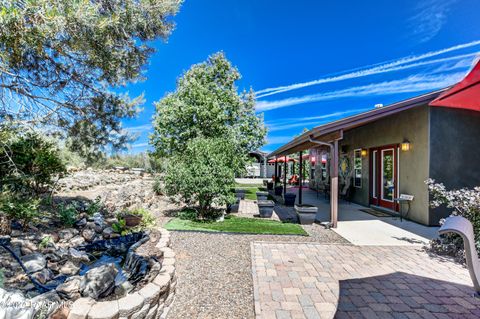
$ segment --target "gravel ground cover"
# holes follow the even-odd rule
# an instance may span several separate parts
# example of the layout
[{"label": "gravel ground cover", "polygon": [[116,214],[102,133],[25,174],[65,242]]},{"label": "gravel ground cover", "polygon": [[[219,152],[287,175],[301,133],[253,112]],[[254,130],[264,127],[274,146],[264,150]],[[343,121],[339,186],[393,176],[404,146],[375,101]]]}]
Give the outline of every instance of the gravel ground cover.
[{"label": "gravel ground cover", "polygon": [[253,287],[250,245],[251,241],[292,242],[315,242],[344,244],[349,242],[331,230],[326,230],[321,226],[317,225],[303,226],[310,236],[248,235],[217,233],[177,232],[171,231],[171,246],[176,253],[176,269],[178,281],[175,300],[168,316],[169,319],[192,318],[206,319],[223,318],[221,319],[254,318]]}]

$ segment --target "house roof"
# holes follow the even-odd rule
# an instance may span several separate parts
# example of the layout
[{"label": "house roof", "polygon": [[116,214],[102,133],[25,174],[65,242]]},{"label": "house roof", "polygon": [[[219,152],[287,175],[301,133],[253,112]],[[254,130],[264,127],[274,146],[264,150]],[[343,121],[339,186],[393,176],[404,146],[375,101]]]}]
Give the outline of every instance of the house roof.
[{"label": "house roof", "polygon": [[429,104],[432,106],[441,106],[445,107],[467,109],[476,111],[480,111],[480,59],[466,77],[461,81],[443,93]]},{"label": "house roof", "polygon": [[345,131],[355,128],[380,119],[414,107],[428,104],[437,98],[441,94],[450,88],[445,88],[402,101],[386,106],[335,121],[316,127],[295,138],[291,141],[272,152],[268,156],[268,158],[278,156],[282,156],[309,149],[317,145],[309,141],[310,137],[326,142],[330,142],[336,139],[340,139]]}]

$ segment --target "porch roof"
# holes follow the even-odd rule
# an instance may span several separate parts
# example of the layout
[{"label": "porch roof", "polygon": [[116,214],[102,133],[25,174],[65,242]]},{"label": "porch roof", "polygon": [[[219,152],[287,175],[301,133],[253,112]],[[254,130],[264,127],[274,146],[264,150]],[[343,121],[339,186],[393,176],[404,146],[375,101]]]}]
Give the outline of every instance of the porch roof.
[{"label": "porch roof", "polygon": [[435,91],[379,108],[325,124],[312,129],[295,138],[291,141],[272,152],[267,157],[269,158],[278,156],[282,156],[309,149],[318,145],[311,142],[310,138],[328,143],[342,138],[343,132],[366,124],[402,111],[419,106],[428,104],[449,88],[445,88],[440,90]]}]

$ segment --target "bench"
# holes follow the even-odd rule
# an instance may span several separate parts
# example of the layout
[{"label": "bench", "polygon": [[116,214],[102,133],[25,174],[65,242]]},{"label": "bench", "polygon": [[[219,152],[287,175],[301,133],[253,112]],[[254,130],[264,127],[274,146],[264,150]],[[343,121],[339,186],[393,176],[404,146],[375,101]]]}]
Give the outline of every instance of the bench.
[{"label": "bench", "polygon": [[444,223],[439,230],[440,234],[454,233],[460,235],[463,239],[466,258],[467,267],[469,271],[477,296],[480,296],[480,263],[476,249],[475,244],[475,239],[474,234],[473,227],[469,220],[463,217],[459,216],[451,216],[446,219]]}]

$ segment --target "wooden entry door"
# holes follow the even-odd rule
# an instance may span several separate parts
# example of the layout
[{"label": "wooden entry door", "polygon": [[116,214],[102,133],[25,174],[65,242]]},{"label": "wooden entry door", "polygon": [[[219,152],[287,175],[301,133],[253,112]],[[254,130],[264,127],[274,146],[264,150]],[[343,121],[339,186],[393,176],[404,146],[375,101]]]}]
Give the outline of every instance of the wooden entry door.
[{"label": "wooden entry door", "polygon": [[374,205],[397,211],[398,211],[398,204],[393,200],[398,197],[398,158],[399,150],[398,145],[389,145],[376,148],[370,150],[371,157],[370,162],[370,203]]}]

